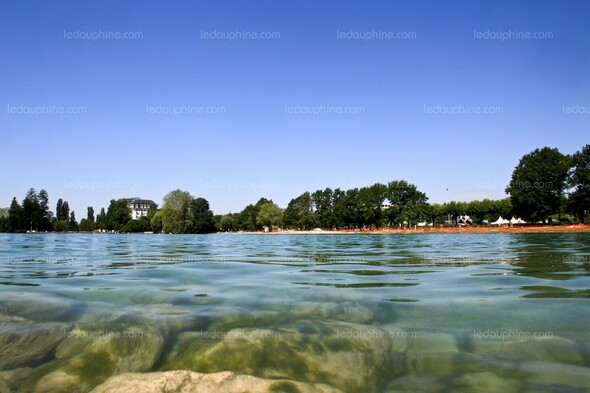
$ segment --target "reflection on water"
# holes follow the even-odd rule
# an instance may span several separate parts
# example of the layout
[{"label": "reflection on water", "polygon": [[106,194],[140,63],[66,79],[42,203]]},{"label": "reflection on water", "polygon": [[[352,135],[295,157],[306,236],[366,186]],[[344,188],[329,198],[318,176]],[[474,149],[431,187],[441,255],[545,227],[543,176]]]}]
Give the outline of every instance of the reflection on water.
[{"label": "reflection on water", "polygon": [[129,371],[145,372],[183,369],[204,372],[232,371],[267,378],[326,384],[346,392],[417,391],[585,391],[590,388],[590,300],[590,233],[504,234],[362,235],[91,235],[57,234],[0,234],[0,391],[89,391],[113,375]]}]

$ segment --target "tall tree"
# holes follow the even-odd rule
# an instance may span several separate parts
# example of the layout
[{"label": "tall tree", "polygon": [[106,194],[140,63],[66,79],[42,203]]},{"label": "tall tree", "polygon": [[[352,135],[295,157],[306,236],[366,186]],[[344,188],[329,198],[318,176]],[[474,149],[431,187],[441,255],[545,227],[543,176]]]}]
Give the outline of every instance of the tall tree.
[{"label": "tall tree", "polygon": [[49,199],[48,194],[46,190],[42,189],[38,194],[39,206],[39,211],[40,215],[39,220],[39,226],[41,231],[46,231],[50,229],[51,219],[51,214],[49,206]]},{"label": "tall tree", "polygon": [[96,220],[96,227],[101,230],[107,229],[106,228],[106,216],[105,209],[103,208],[101,208],[101,210],[99,214],[97,215]]},{"label": "tall tree", "polygon": [[128,199],[122,199],[114,200],[114,199],[110,201],[108,209],[106,213],[105,221],[106,229],[118,231],[131,219],[130,215],[131,211],[128,205]]},{"label": "tall tree", "polygon": [[291,200],[284,212],[284,224],[286,227],[305,230],[309,230],[316,227],[316,223],[312,208],[312,200],[309,192],[306,192]]},{"label": "tall tree", "polygon": [[323,190],[318,190],[311,194],[312,202],[315,216],[319,226],[323,228],[333,228],[333,206],[332,204],[333,192],[331,188],[327,188]]},{"label": "tall tree", "polygon": [[38,231],[39,229],[41,214],[41,209],[38,196],[34,188],[31,188],[27,193],[24,200],[22,205],[23,209],[23,216],[27,225],[27,229]]},{"label": "tall tree", "polygon": [[570,185],[575,189],[570,193],[569,200],[569,207],[578,217],[581,222],[584,222],[586,214],[590,211],[590,144],[587,144],[579,151],[574,154],[572,161],[573,166],[570,181]]},{"label": "tall tree", "polygon": [[369,187],[363,187],[359,190],[358,199],[363,226],[380,227],[383,215],[383,204],[387,196],[387,186],[381,183],[377,183]]},{"label": "tall tree", "polygon": [[11,232],[18,232],[26,230],[26,223],[23,216],[23,212],[22,208],[14,197],[9,208],[8,217],[8,230]]},{"label": "tall tree", "polygon": [[68,229],[71,231],[78,231],[78,228],[79,226],[75,216],[75,212],[73,210],[70,215]]},{"label": "tall tree", "polygon": [[86,217],[88,221],[94,222],[95,220],[94,211],[93,207],[88,207],[87,210],[87,217]]},{"label": "tall tree", "polygon": [[352,222],[351,217],[351,213],[347,193],[339,188],[337,188],[333,191],[332,200],[332,209],[333,217],[332,222],[335,228],[347,228],[351,226]]},{"label": "tall tree", "polygon": [[506,190],[510,197],[515,213],[526,220],[545,221],[553,214],[559,214],[564,194],[570,163],[569,157],[560,153],[557,149],[545,147],[541,149],[537,149],[521,158],[512,175],[512,179]]},{"label": "tall tree", "polygon": [[260,198],[255,205],[250,204],[244,208],[241,212],[235,215],[235,221],[236,225],[240,230],[249,231],[256,231],[260,229],[260,227],[256,220],[259,212],[262,205],[272,201],[265,198]]},{"label": "tall tree", "polygon": [[64,217],[64,203],[62,199],[61,198],[57,200],[56,209],[56,219],[59,221],[67,220],[69,216],[69,206],[68,209],[67,213]]},{"label": "tall tree", "polygon": [[167,194],[164,198],[161,213],[163,231],[169,233],[177,233],[177,234],[190,232],[193,222],[193,216],[190,207],[193,198],[188,192],[177,189]]},{"label": "tall tree", "polygon": [[271,230],[275,227],[280,225],[282,220],[283,212],[277,204],[271,202],[267,202],[261,206],[257,216],[257,224],[261,226],[266,226]]},{"label": "tall tree", "polygon": [[205,233],[211,233],[217,231],[213,219],[213,212],[210,210],[209,203],[205,198],[196,198],[191,201],[190,207],[192,212],[193,222],[191,232],[196,233],[204,234]]},{"label": "tall tree", "polygon": [[229,214],[223,215],[220,220],[219,226],[219,230],[223,232],[235,231],[237,229],[234,220],[234,215],[230,213]]},{"label": "tall tree", "polygon": [[404,222],[408,225],[415,224],[420,220],[426,219],[428,211],[426,207],[427,199],[426,194],[420,192],[414,184],[411,184],[404,180],[399,181],[393,181],[388,184],[386,195],[390,205],[387,210],[387,215],[391,224],[398,225]]}]

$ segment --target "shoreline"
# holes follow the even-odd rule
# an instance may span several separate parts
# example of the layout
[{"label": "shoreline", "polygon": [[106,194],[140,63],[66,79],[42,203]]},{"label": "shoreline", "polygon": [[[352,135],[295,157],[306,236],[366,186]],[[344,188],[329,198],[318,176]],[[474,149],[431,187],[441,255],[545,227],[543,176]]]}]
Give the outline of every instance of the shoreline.
[{"label": "shoreline", "polygon": [[434,227],[410,229],[397,229],[389,228],[356,230],[326,230],[322,229],[308,230],[288,230],[265,232],[260,231],[256,232],[221,232],[219,233],[242,234],[271,235],[286,235],[293,234],[297,235],[320,234],[341,234],[345,235],[356,234],[420,234],[451,233],[550,233],[559,232],[568,233],[577,232],[590,233],[590,224],[571,224],[573,225],[553,226],[549,225],[529,226],[495,227]]}]

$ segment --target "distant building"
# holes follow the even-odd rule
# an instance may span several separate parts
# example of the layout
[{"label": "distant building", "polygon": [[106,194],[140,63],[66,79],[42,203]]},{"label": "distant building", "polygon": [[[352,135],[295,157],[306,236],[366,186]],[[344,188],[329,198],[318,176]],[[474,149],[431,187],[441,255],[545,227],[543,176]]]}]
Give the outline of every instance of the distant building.
[{"label": "distant building", "polygon": [[147,200],[139,198],[130,198],[128,201],[128,206],[131,210],[131,218],[135,220],[147,215],[151,207],[157,205],[151,200]]}]

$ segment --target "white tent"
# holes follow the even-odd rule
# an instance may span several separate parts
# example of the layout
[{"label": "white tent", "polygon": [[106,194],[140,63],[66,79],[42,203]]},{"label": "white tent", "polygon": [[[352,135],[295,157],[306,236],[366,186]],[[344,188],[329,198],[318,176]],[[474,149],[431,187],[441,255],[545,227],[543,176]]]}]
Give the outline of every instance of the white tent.
[{"label": "white tent", "polygon": [[491,225],[506,225],[510,223],[510,221],[505,219],[504,219],[500,216],[496,221],[491,223]]},{"label": "white tent", "polygon": [[526,224],[526,221],[522,220],[521,218],[517,218],[517,219],[513,217],[512,218],[510,221],[510,223],[514,225],[515,224]]}]

